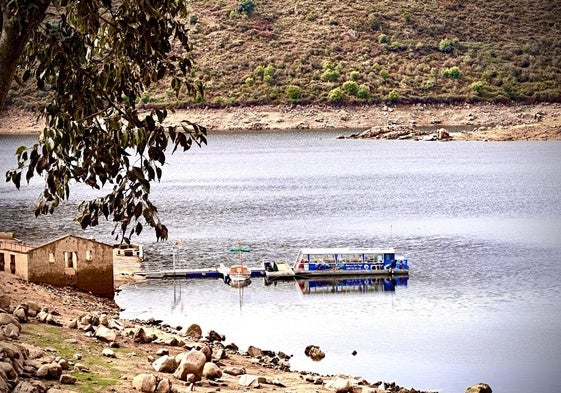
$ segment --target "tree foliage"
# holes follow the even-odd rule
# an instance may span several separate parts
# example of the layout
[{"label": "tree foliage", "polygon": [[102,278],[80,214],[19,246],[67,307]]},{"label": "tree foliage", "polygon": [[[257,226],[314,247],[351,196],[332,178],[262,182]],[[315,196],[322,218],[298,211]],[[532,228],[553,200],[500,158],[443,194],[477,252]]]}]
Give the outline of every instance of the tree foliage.
[{"label": "tree foliage", "polygon": [[[83,229],[97,225],[102,218],[115,221],[114,236],[126,240],[143,230],[143,222],[154,228],[157,239],[166,239],[169,231],[159,218],[157,208],[150,199],[150,183],[161,179],[167,151],[186,150],[206,143],[206,129],[185,119],[178,126],[165,124],[169,109],[162,108],[143,113],[136,107],[142,95],[152,85],[164,82],[169,83],[175,94],[202,95],[202,88],[192,76],[193,66],[186,27],[179,20],[188,14],[183,0],[89,0],[52,0],[45,15],[29,35],[18,58],[16,78],[21,83],[35,83],[38,89],[49,91],[49,98],[40,114],[46,122],[35,146],[19,148],[17,152],[18,168],[7,172],[6,177],[19,188],[23,177],[27,182],[35,175],[43,176],[46,184],[35,209],[35,215],[52,213],[61,201],[69,198],[71,182],[84,183],[95,189],[107,190],[106,195],[81,203],[77,219]],[[2,8],[2,24],[12,23],[24,31],[28,23],[20,17],[25,7],[41,5],[41,0],[0,0]],[[0,44],[6,36],[3,29]]]}]

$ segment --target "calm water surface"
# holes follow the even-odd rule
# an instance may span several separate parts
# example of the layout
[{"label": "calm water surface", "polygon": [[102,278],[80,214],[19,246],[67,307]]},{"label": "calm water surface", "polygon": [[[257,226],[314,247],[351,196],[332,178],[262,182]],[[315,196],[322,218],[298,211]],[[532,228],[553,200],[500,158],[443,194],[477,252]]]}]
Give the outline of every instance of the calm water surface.
[{"label": "calm water surface", "polygon": [[[227,250],[239,241],[253,248],[244,261],[255,267],[263,260],[293,260],[298,249],[305,246],[394,246],[409,258],[412,269],[409,280],[391,289],[379,282],[363,281],[315,286],[309,283],[284,282],[267,286],[258,278],[242,290],[230,288],[217,279],[152,281],[123,288],[116,298],[125,318],[157,318],[173,325],[200,324],[205,331],[215,329],[244,349],[249,345],[292,353],[292,369],[361,376],[373,382],[377,380],[395,381],[402,386],[462,393],[466,386],[482,381],[489,383],[495,392],[561,392],[561,203],[561,142],[454,143],[336,140],[337,131],[319,132],[263,132],[211,135],[205,148],[174,156],[166,167],[163,182],[153,187],[154,198],[170,231],[170,241],[157,244],[149,231],[139,237],[146,250],[145,269],[171,268],[174,252],[178,267],[207,267],[234,260]],[[72,200],[53,216],[34,218],[32,206],[41,188],[37,181],[17,192],[2,181],[0,188],[0,230],[13,230],[28,242],[37,243],[68,232],[90,236],[110,242],[111,223],[84,233],[69,220],[80,199],[92,194],[86,188],[75,188]],[[3,173],[15,164],[12,152],[21,144],[32,144],[32,138],[1,136],[0,165]],[[321,362],[311,362],[302,353],[308,344],[320,345],[327,357]]]}]

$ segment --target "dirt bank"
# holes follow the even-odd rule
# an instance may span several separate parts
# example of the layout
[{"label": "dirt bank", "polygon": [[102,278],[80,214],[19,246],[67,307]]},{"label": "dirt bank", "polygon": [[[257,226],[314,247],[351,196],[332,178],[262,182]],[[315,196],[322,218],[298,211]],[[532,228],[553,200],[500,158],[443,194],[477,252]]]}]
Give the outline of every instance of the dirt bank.
[{"label": "dirt bank", "polygon": [[[553,103],[542,103],[533,105],[510,105],[488,104],[436,105],[388,106],[378,105],[345,107],[311,106],[266,106],[218,109],[198,109],[181,110],[171,114],[168,119],[170,124],[176,124],[183,119],[191,120],[207,127],[210,132],[217,131],[269,129],[273,130],[294,129],[339,129],[346,130],[367,129],[375,126],[398,125],[418,127],[427,127],[434,126],[452,130],[453,140],[561,140],[561,104]],[[0,134],[27,134],[40,132],[41,125],[32,114],[20,111],[6,111],[0,118]]]}]

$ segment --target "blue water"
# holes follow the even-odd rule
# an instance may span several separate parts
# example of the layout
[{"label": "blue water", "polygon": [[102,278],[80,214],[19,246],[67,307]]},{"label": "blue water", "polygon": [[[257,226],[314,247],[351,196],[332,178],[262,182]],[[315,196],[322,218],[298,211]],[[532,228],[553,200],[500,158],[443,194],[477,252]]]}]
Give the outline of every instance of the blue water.
[{"label": "blue water", "polygon": [[[151,281],[126,287],[115,297],[126,318],[157,318],[174,325],[200,324],[204,330],[215,329],[243,348],[251,345],[292,354],[292,369],[361,376],[371,381],[394,381],[402,386],[462,393],[467,386],[484,380],[496,392],[561,391],[561,284],[561,142],[458,142],[366,141],[334,139],[340,131],[304,132],[253,132],[209,135],[209,146],[174,156],[164,170],[164,179],[153,188],[154,199],[170,232],[170,241],[157,243],[154,234],[146,230],[138,240],[146,246],[145,269],[171,268],[173,256],[180,267],[207,267],[234,261],[227,249],[240,242],[253,248],[243,261],[253,267],[265,260],[292,261],[299,248],[307,246],[393,246],[408,257],[412,268],[409,281],[390,290],[379,283],[367,282],[314,287],[307,283],[285,282],[267,286],[258,278],[241,291],[227,286],[218,280]],[[38,181],[18,192],[5,183],[0,184],[0,230],[15,230],[23,239],[36,243],[69,231],[111,242],[111,223],[83,233],[70,219],[80,199],[92,194],[82,186],[72,191],[72,200],[53,216],[34,218],[32,206],[40,190]],[[30,138],[1,136],[0,165],[3,173],[16,162],[9,153],[21,144],[31,144]],[[312,362],[302,354],[308,344],[318,344],[327,354],[322,362]]]}]

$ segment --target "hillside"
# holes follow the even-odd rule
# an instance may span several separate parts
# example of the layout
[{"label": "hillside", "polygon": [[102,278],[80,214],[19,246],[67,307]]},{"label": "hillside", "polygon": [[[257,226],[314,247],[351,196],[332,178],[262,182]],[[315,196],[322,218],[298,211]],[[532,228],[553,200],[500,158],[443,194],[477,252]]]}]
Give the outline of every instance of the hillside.
[{"label": "hillside", "polygon": [[338,96],[328,94],[338,87],[344,91],[342,99],[348,102],[412,101],[505,100],[557,101],[561,99],[561,3],[544,0],[486,1],[482,0],[414,1],[324,1],[299,0],[288,3],[268,0],[254,1],[255,9],[247,16],[233,12],[239,2],[235,0],[221,1],[213,5],[201,0],[192,2],[192,30],[199,75],[206,85],[206,103],[235,104],[287,103],[293,100],[305,103],[329,102]]},{"label": "hillside", "polygon": [[[225,106],[300,103],[369,103],[392,102],[400,103],[478,101],[521,101],[528,102],[561,101],[561,2],[546,0],[496,0],[390,1],[345,0],[320,2],[308,0],[297,0],[289,2],[262,0],[221,0],[214,2],[191,0],[192,14],[187,22],[190,26],[196,64],[196,76],[204,82],[206,93],[200,103],[218,107]],[[154,105],[173,100],[173,93],[163,88],[145,93],[144,102]],[[29,100],[16,96],[12,98],[15,107],[29,106]],[[194,102],[178,102],[178,106],[188,106]]]}]

